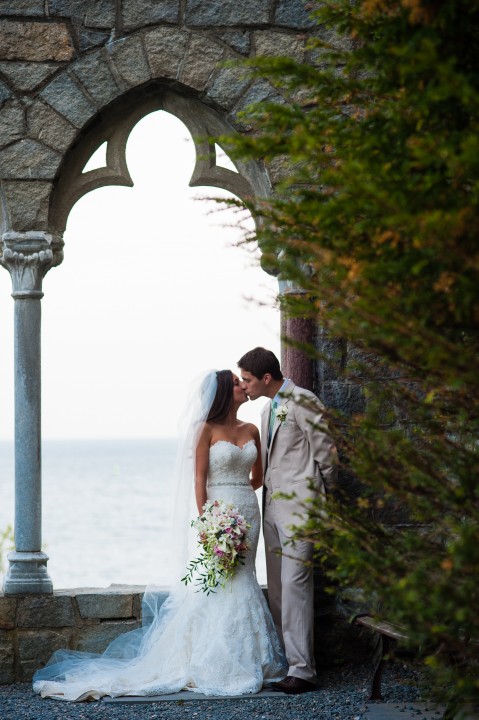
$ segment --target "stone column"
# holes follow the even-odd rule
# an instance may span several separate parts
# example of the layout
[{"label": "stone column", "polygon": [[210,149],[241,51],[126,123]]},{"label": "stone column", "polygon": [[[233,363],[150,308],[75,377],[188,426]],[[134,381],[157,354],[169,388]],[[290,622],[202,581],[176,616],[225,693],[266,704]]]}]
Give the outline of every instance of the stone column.
[{"label": "stone column", "polygon": [[[286,377],[290,378],[300,387],[313,391],[314,381],[314,362],[302,349],[295,347],[294,343],[307,344],[312,344],[314,339],[315,323],[311,318],[290,317],[282,310],[281,315],[281,336],[286,339],[282,342],[281,364],[283,372]],[[291,281],[279,281],[280,295],[302,295],[303,291]],[[289,339],[293,344],[288,344]]]},{"label": "stone column", "polygon": [[46,568],[48,556],[41,551],[41,317],[42,281],[45,273],[60,260],[55,261],[52,246],[52,237],[46,233],[33,231],[24,233],[10,232],[2,234],[3,252],[0,262],[11,273],[14,302],[15,380],[15,551],[8,554],[9,568],[4,581],[5,595],[31,593],[53,593],[53,585]]}]

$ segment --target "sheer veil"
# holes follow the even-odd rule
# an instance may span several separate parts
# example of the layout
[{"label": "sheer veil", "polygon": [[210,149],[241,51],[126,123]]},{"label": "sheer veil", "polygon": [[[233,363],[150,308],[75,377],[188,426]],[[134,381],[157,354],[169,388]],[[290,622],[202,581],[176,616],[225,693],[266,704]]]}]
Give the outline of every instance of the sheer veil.
[{"label": "sheer veil", "polygon": [[[96,683],[111,684],[121,678],[122,668],[127,667],[131,674],[133,666],[127,663],[139,661],[150,649],[157,633],[172,614],[180,608],[186,594],[194,591],[191,586],[185,587],[180,580],[185,575],[188,559],[192,557],[196,544],[196,538],[191,528],[191,522],[197,515],[194,490],[196,445],[214,399],[218,385],[216,371],[212,370],[202,374],[192,383],[185,409],[181,417],[174,478],[174,500],[172,506],[172,528],[167,539],[171,561],[168,572],[170,580],[169,593],[165,600],[165,589],[154,585],[147,586],[142,603],[142,627],[123,634],[113,640],[101,656],[69,650],[59,650],[55,652],[46,666],[35,673],[33,686],[39,688],[42,681],[57,680],[62,681],[73,676],[79,681],[94,674]],[[113,690],[111,694],[119,694]]]},{"label": "sheer veil", "polygon": [[[185,406],[179,420],[176,459],[172,482],[174,483],[171,510],[171,522],[166,541],[169,547],[168,564],[166,569],[167,583],[170,593],[181,595],[185,589],[180,580],[185,575],[188,561],[192,559],[197,544],[196,533],[191,527],[191,522],[198,515],[195,499],[195,459],[197,442],[214,400],[218,385],[216,370],[209,370],[202,373],[193,380],[190,385]],[[148,585],[143,600],[143,617],[146,622],[158,614],[158,606],[164,598],[164,590],[154,585]]]},{"label": "sheer veil", "polygon": [[187,402],[179,422],[177,455],[174,476],[174,499],[172,507],[173,515],[173,525],[171,541],[171,561],[169,569],[170,584],[173,588],[177,581],[186,574],[186,565],[196,544],[196,534],[191,529],[191,522],[197,515],[194,487],[195,479],[195,459],[197,442],[214,400],[218,384],[216,371],[212,370],[200,375],[191,384]]}]

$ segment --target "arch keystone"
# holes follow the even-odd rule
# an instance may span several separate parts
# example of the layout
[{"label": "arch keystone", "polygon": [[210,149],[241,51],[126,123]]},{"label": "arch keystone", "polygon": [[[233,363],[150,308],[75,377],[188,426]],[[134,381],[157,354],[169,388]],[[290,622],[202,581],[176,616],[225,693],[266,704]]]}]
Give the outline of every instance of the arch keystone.
[{"label": "arch keystone", "polygon": [[193,35],[188,46],[180,71],[179,78],[184,84],[197,90],[204,90],[210,77],[223,56],[225,51],[222,46],[208,38],[200,35]]},{"label": "arch keystone", "polygon": [[144,83],[151,79],[151,73],[143,45],[142,39],[140,35],[136,34],[120,40],[107,44],[106,49],[112,60],[115,69],[121,79],[127,87],[133,87]]},{"label": "arch keystone", "polygon": [[189,33],[185,31],[173,29],[168,27],[160,27],[147,31],[145,35],[145,45],[149,63],[153,77],[160,77],[176,79],[178,75],[180,64],[185,53],[189,38]]}]

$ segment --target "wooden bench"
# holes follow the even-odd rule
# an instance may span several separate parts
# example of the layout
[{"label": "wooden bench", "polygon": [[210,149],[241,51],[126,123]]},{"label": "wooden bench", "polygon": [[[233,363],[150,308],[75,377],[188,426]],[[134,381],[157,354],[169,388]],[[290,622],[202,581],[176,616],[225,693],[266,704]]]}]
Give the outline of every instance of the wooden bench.
[{"label": "wooden bench", "polygon": [[374,701],[378,701],[382,700],[381,687],[382,677],[385,665],[391,650],[391,641],[408,641],[409,637],[405,631],[401,627],[388,622],[384,620],[379,620],[368,614],[357,614],[353,620],[353,624],[364,627],[379,634],[381,647],[379,660],[374,671],[370,700]]}]

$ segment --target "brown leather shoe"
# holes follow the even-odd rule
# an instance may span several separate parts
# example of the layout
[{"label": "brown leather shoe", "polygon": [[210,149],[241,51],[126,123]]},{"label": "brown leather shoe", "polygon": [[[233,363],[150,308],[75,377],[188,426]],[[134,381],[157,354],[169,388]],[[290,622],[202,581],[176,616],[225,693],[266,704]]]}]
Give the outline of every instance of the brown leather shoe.
[{"label": "brown leather shoe", "polygon": [[310,682],[293,676],[288,676],[283,680],[272,684],[268,687],[271,690],[288,694],[301,694],[306,692],[315,691],[317,688],[316,684]]}]

